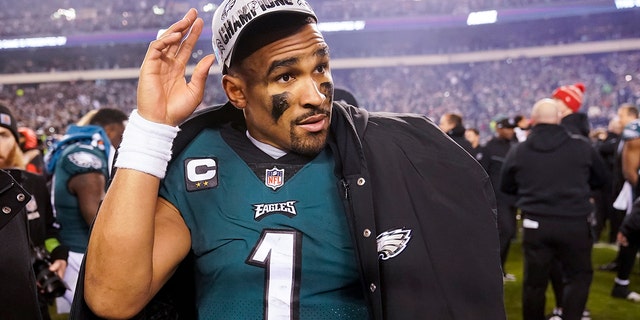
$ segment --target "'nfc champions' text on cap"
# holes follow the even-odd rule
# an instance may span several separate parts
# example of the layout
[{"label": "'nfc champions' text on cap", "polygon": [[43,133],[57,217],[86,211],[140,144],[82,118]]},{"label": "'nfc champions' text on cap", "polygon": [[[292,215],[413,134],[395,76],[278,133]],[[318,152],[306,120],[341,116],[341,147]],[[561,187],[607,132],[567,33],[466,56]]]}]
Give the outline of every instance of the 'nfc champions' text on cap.
[{"label": "'nfc champions' text on cap", "polygon": [[277,12],[293,12],[307,14],[317,20],[316,16],[309,4],[304,0],[224,0],[214,13],[212,24],[212,43],[217,62],[228,68],[237,41],[243,29],[253,21],[260,17]]}]

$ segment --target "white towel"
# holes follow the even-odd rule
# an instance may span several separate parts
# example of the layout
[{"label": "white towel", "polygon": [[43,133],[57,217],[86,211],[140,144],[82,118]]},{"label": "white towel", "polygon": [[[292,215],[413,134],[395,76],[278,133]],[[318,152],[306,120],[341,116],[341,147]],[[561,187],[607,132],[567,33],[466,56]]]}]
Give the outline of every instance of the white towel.
[{"label": "white towel", "polygon": [[619,194],[613,204],[613,208],[620,210],[625,210],[627,215],[629,214],[633,203],[632,188],[631,184],[629,182],[625,182]]}]

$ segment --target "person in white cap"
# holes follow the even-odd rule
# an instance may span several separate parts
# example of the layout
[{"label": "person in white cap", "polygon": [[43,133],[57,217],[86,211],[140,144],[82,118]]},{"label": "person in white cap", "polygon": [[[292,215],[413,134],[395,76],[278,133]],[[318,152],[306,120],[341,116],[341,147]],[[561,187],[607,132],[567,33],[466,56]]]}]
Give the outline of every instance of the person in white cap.
[{"label": "person in white cap", "polygon": [[424,116],[372,113],[334,100],[328,46],[318,28],[316,15],[304,0],[239,0],[223,2],[213,16],[213,44],[217,61],[222,65],[222,85],[229,103],[192,114],[203,98],[205,81],[214,57],[206,56],[196,66],[189,82],[184,79],[185,66],[204,25],[193,9],[150,45],[140,72],[137,109],[131,115],[116,161],[117,171],[95,221],[87,252],[84,297],[92,311],[105,318],[130,318],[141,312],[169,279],[183,260],[193,253],[196,317],[200,319],[416,319],[431,315],[443,319],[505,319],[502,282],[493,195],[487,175],[477,162]]}]

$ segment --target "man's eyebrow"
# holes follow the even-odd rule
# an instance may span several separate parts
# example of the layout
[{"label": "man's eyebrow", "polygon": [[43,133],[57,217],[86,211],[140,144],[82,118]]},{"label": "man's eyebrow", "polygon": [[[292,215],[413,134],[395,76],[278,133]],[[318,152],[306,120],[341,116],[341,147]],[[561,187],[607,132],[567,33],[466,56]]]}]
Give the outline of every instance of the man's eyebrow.
[{"label": "man's eyebrow", "polygon": [[[267,71],[267,75],[277,68],[281,67],[285,67],[289,66],[294,65],[299,62],[299,58],[295,57],[279,60],[272,62]],[[323,58],[328,56],[329,54],[329,50],[328,46],[323,46],[314,52],[314,56]]]},{"label": "man's eyebrow", "polygon": [[267,71],[267,74],[271,74],[271,72],[277,68],[281,67],[285,67],[289,66],[294,65],[299,61],[299,58],[295,57],[291,58],[273,61],[269,67]]},{"label": "man's eyebrow", "polygon": [[328,46],[324,46],[320,48],[314,53],[315,56],[320,57],[325,57],[329,56],[329,48]]}]

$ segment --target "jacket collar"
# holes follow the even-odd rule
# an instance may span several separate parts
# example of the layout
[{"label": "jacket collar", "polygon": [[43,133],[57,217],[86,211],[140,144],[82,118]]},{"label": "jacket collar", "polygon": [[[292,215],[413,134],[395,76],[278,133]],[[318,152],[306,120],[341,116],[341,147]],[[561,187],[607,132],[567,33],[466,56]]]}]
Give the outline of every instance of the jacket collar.
[{"label": "jacket collar", "polygon": [[365,110],[340,102],[334,102],[333,107],[331,125],[331,136],[329,137],[328,144],[333,151],[336,162],[336,171],[342,175],[348,176],[358,174],[362,171],[362,167],[364,162],[364,153],[362,145],[362,141],[365,134],[369,113]]}]

